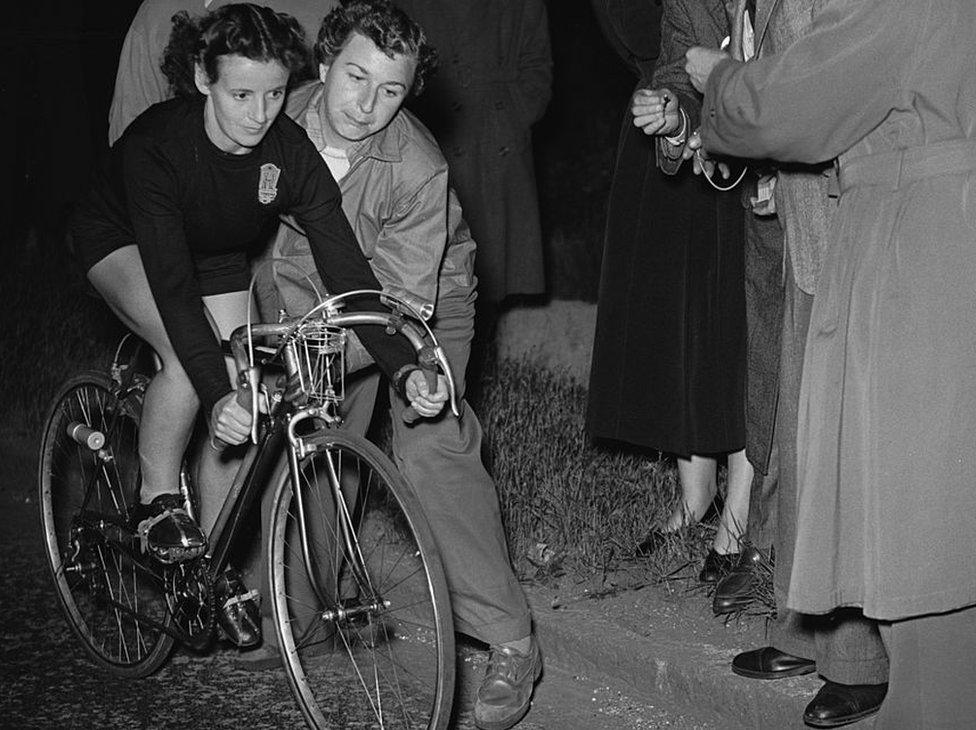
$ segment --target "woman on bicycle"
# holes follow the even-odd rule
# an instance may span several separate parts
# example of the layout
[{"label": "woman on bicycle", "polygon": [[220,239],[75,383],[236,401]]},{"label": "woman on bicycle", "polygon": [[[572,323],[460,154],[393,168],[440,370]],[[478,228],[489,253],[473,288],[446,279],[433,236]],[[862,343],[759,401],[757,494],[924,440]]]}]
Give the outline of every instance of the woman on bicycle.
[{"label": "woman on bicycle", "polygon": [[[302,29],[292,17],[252,4],[226,5],[196,20],[177,15],[163,67],[178,92],[190,87],[193,93],[154,105],[135,120],[112,148],[109,167],[97,175],[93,188],[75,213],[73,227],[76,248],[91,282],[122,321],[156,350],[163,364],[145,393],[139,448],[142,478],[140,501],[132,520],[155,555],[170,562],[201,554],[207,544],[204,532],[184,511],[178,485],[180,466],[198,410],[202,404],[212,437],[228,444],[241,444],[249,435],[251,412],[237,403],[217,336],[225,338],[247,319],[250,255],[265,247],[282,213],[291,213],[307,233],[319,272],[330,292],[380,288],[344,216],[336,183],[304,131],[281,112],[290,76],[307,62]],[[358,327],[359,337],[401,393],[423,416],[437,415],[447,393],[429,394],[423,375],[416,368],[413,351],[403,338],[386,336],[381,327]],[[219,503],[203,488],[205,524],[214,522],[205,505]],[[221,457],[215,449],[203,457],[216,463]]]}]

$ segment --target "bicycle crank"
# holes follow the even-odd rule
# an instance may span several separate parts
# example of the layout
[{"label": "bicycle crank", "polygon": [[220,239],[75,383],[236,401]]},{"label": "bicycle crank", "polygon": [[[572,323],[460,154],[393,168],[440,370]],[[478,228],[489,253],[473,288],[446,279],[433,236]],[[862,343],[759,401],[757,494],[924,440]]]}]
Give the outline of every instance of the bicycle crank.
[{"label": "bicycle crank", "polygon": [[168,627],[178,640],[197,651],[204,649],[212,640],[216,623],[216,618],[212,578],[210,574],[208,561],[201,558],[165,566],[164,571],[164,580],[166,591],[166,599],[170,613],[171,621]]}]

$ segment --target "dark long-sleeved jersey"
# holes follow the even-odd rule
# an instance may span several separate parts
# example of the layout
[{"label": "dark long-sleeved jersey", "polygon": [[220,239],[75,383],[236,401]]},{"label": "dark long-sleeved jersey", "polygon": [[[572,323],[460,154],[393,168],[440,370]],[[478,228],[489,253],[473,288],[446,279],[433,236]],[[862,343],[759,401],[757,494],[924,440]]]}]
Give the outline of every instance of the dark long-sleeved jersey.
[{"label": "dark long-sleeved jersey", "polygon": [[[245,155],[225,154],[210,141],[204,129],[203,97],[195,99],[176,99],[152,106],[131,125],[113,148],[109,167],[96,176],[94,188],[76,212],[73,225],[76,247],[89,266],[119,247],[137,243],[152,292],[175,351],[209,414],[215,402],[231,390],[220,349],[206,318],[201,297],[247,288],[249,255],[267,245],[282,213],[290,213],[307,232],[317,269],[330,292],[380,288],[343,214],[339,189],[304,130],[281,113],[258,146]],[[403,338],[386,336],[380,327],[356,328],[361,340],[388,376],[413,360],[412,348]],[[349,308],[369,308],[366,302]]]}]

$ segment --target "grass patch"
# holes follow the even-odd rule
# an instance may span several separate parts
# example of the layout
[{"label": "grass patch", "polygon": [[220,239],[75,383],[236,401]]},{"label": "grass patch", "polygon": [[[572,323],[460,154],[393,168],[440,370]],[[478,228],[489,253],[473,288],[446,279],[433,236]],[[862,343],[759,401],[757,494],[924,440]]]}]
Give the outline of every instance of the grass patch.
[{"label": "grass patch", "polygon": [[685,528],[649,558],[636,558],[635,548],[653,525],[663,524],[680,495],[675,461],[659,455],[612,450],[591,442],[584,430],[586,390],[567,375],[558,374],[526,360],[505,360],[487,365],[477,410],[487,433],[487,462],[496,482],[512,560],[517,572],[524,578],[582,583],[590,591],[609,591],[658,581],[694,578],[711,537],[710,528],[704,525]]}]

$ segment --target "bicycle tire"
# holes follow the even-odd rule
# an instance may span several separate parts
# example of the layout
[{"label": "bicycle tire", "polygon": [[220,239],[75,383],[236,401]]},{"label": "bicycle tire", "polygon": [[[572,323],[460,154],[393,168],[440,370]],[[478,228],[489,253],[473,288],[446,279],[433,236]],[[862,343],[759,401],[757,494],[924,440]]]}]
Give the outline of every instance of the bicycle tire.
[{"label": "bicycle tire", "polygon": [[[163,624],[167,619],[166,601],[158,580],[152,578],[132,552],[120,547],[127,538],[127,531],[116,526],[125,524],[128,504],[134,501],[139,482],[138,431],[141,415],[141,394],[135,391],[120,401],[108,375],[100,371],[87,371],[70,378],[59,390],[46,417],[38,469],[39,505],[47,561],[63,613],[91,660],[121,678],[147,677],[166,661],[174,644],[173,637],[112,604],[113,601]],[[105,445],[97,451],[75,441],[67,432],[69,422],[83,424],[105,435]]]},{"label": "bicycle tire", "polygon": [[[449,596],[439,555],[419,502],[401,475],[381,451],[361,437],[325,429],[304,440],[313,451],[300,462],[301,486],[306,515],[314,514],[317,519],[308,521],[312,569],[326,595],[313,595],[296,530],[298,510],[288,464],[283,462],[276,475],[268,553],[274,621],[283,663],[294,694],[310,727],[446,728],[450,717],[454,683],[454,638]],[[339,508],[327,483],[330,462],[346,486],[346,497],[355,491],[350,513],[359,552],[350,550],[338,535],[332,517]]]}]

